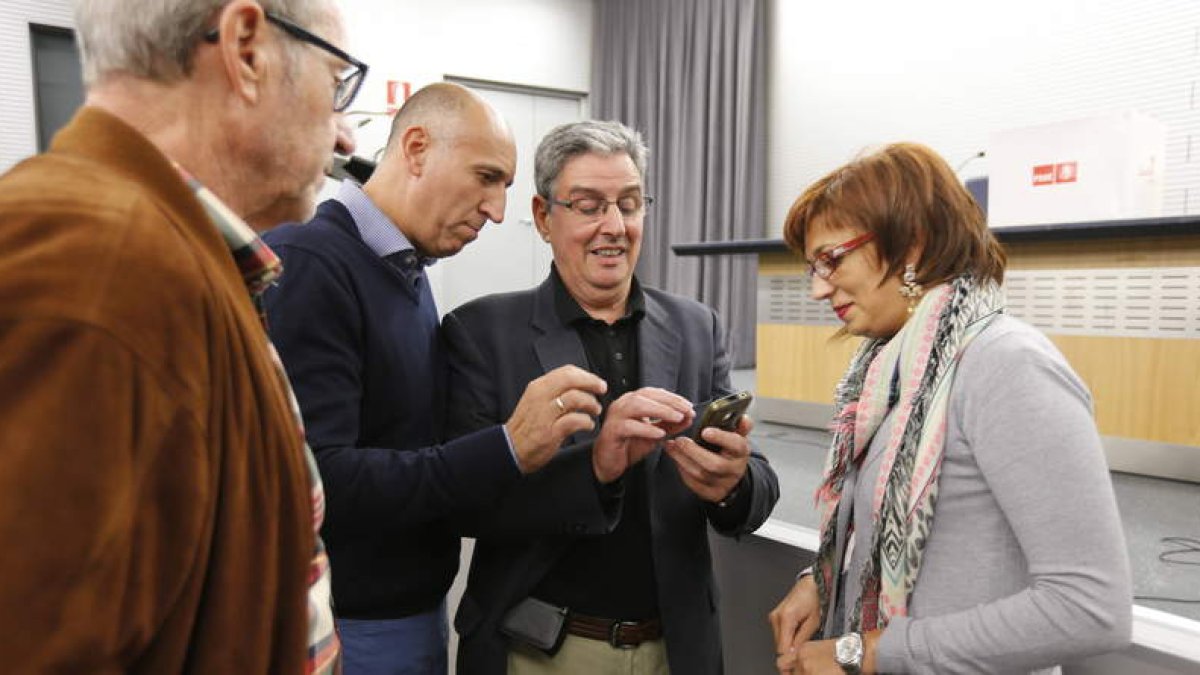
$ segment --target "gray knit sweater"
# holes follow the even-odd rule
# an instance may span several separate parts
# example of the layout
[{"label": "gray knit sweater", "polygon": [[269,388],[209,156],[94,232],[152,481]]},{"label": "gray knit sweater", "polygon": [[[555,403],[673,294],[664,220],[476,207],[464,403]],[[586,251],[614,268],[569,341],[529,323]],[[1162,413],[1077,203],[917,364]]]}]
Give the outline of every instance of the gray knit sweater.
[{"label": "gray knit sweater", "polygon": [[[943,673],[1028,672],[1126,646],[1130,638],[1132,602],[1129,563],[1110,479],[1092,415],[1089,392],[1051,342],[1030,326],[1002,315],[965,350],[953,385],[947,423],[947,438],[932,528],[907,616],[893,619],[880,638],[876,658],[880,672]],[[869,505],[890,418],[875,436],[859,474],[845,494],[862,507],[852,509],[857,535],[841,596],[841,608],[855,606],[872,527]]]}]

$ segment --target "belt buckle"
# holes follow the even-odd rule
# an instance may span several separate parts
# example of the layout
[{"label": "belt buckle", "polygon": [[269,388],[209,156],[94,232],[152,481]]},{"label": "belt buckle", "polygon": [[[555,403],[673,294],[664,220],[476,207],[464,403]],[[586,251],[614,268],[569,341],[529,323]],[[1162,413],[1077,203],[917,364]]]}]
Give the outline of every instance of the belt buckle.
[{"label": "belt buckle", "polygon": [[622,644],[618,642],[618,636],[620,628],[624,626],[631,629],[636,629],[638,623],[629,621],[614,621],[610,629],[609,642],[612,647],[620,649],[632,649],[637,647],[637,643],[629,644]]}]

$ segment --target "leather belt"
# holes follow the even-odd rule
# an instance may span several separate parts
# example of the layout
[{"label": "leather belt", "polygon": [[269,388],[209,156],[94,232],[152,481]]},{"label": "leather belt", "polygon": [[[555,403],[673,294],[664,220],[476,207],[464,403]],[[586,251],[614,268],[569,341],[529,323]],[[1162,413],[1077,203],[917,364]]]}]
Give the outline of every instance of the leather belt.
[{"label": "leather belt", "polygon": [[606,642],[616,648],[633,648],[646,641],[656,640],[662,637],[662,627],[661,620],[657,618],[636,622],[620,621],[568,613],[565,628],[567,633],[580,637]]}]

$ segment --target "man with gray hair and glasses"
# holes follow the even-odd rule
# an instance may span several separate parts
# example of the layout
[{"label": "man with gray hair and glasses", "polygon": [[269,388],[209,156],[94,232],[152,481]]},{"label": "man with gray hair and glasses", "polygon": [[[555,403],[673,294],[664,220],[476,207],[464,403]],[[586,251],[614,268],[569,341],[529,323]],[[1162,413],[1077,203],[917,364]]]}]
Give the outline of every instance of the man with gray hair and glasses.
[{"label": "man with gray hair and glasses", "polygon": [[[550,277],[533,290],[485,297],[453,310],[443,321],[450,366],[449,436],[467,433],[506,417],[529,380],[569,363],[599,375],[608,383],[597,431],[572,434],[544,468],[523,478],[469,524],[477,540],[468,584],[454,623],[460,634],[458,672],[474,675],[604,673],[714,675],[722,670],[721,642],[707,526],[728,537],[749,533],[765,522],[779,495],[778,481],[767,460],[748,443],[749,419],[742,419],[733,432],[710,428],[702,433],[711,450],[683,436],[665,440],[690,426],[693,404],[731,393],[730,363],[719,321],[710,307],[639,284],[634,274],[650,197],[645,194],[646,149],[638,133],[617,122],[583,121],[554,128],[541,142],[536,153],[533,213],[538,231],[554,252]],[[571,399],[560,413],[575,412]]]},{"label": "man with gray hair and glasses", "polygon": [[74,10],[88,92],[84,106],[56,136],[48,153],[21,162],[0,179],[0,458],[0,537],[10,549],[0,560],[0,649],[8,672],[183,673],[334,673],[341,653],[332,622],[328,564],[318,533],[323,516],[323,493],[285,377],[257,311],[258,295],[279,273],[279,261],[255,233],[286,219],[307,218],[331,152],[353,150],[337,114],[352,101],[367,67],[342,51],[343,23],[333,0],[161,0],[143,3],[79,0]]}]

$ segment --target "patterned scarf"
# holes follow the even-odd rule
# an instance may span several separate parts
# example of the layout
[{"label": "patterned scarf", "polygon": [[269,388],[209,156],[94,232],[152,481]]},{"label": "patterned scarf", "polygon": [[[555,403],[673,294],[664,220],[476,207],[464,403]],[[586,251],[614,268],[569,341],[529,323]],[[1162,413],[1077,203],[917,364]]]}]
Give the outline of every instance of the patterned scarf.
[{"label": "patterned scarf", "polygon": [[[315,546],[308,570],[308,633],[305,675],[333,675],[341,672],[341,645],[333,621],[329,559],[319,532],[324,519],[325,503],[323,487],[316,462],[308,445],[305,441],[302,446],[310,484]],[[176,163],[176,170],[192,190],[225,241],[241,274],[251,299],[265,328],[266,321],[261,295],[282,273],[282,264],[277,256],[248,225],[215,195]],[[282,363],[274,346],[268,338],[266,344],[277,375],[288,397],[293,416],[303,439],[304,431],[301,413]]]},{"label": "patterned scarf", "polygon": [[868,339],[861,345],[836,391],[833,437],[822,484],[815,495],[822,519],[820,544],[815,570],[823,617],[828,617],[836,600],[829,595],[843,561],[835,559],[836,515],[848,466],[860,462],[877,429],[892,409],[892,380],[900,387],[892,426],[883,453],[871,504],[874,527],[859,600],[850,617],[853,630],[884,628],[892,617],[907,615],[907,607],[922,561],[923,550],[932,525],[945,439],[947,406],[959,357],[968,344],[1003,310],[1003,295],[995,282],[978,283],[968,274],[928,291],[900,331],[890,339]]}]

